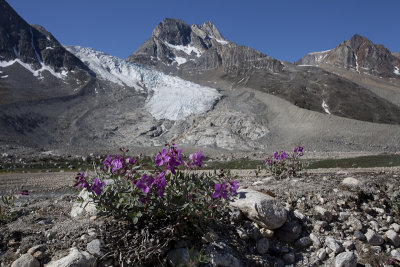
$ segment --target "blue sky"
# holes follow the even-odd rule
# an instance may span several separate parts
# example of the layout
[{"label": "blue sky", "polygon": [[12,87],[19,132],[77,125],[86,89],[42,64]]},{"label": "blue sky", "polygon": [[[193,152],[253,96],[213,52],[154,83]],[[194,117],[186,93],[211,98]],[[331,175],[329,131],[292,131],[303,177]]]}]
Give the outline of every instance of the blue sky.
[{"label": "blue sky", "polygon": [[42,25],[56,37],[63,44],[91,47],[122,58],[126,58],[148,39],[155,26],[166,17],[180,18],[190,25],[201,24],[207,20],[213,22],[225,38],[238,44],[249,46],[275,58],[292,62],[313,51],[320,51],[333,48],[356,33],[365,36],[375,43],[382,44],[393,52],[400,51],[400,1],[396,0],[373,1],[369,0],[301,0],[284,0],[278,1],[256,0],[212,0],[176,0],[172,1],[160,0],[119,0],[115,1],[103,0],[37,0],[33,1],[21,0],[8,0],[9,4],[29,23]]}]

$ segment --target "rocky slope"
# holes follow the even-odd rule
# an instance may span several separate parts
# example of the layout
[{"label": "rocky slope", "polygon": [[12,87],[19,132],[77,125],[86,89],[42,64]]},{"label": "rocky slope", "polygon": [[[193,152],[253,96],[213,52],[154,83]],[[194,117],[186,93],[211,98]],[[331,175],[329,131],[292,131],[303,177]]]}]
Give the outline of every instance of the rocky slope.
[{"label": "rocky slope", "polygon": [[296,62],[297,65],[311,65],[315,66],[324,65],[329,65],[354,71],[359,73],[363,73],[386,78],[400,78],[400,59],[393,54],[386,48],[382,45],[375,44],[366,38],[356,34],[348,40],[341,43],[335,48],[331,50],[319,52],[315,52],[308,54]]},{"label": "rocky slope", "polygon": [[400,52],[394,52],[392,53],[395,57],[400,58]]}]

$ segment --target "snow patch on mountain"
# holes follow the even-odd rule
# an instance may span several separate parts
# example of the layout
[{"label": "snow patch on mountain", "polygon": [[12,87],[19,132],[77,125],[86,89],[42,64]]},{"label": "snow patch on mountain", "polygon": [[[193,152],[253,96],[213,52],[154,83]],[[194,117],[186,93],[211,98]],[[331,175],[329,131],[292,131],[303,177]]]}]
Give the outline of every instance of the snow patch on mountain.
[{"label": "snow patch on mountain", "polygon": [[90,48],[85,48],[77,46],[65,46],[65,48],[82,60],[90,69],[96,73],[99,78],[124,86],[134,87],[140,90],[145,90],[149,97],[146,104],[147,110],[157,119],[181,120],[191,115],[204,113],[211,109],[221,96],[218,91],[213,88],[203,86],[172,76],[141,66]]},{"label": "snow patch on mountain", "polygon": [[400,75],[400,72],[399,67],[396,66],[394,69],[394,74],[399,75]]},{"label": "snow patch on mountain", "polygon": [[193,51],[195,53],[197,57],[199,57],[201,56],[201,52],[195,47],[190,45],[190,44],[185,46],[181,45],[173,45],[167,42],[165,42],[167,46],[168,46],[176,50],[185,52],[186,54],[191,55]]},{"label": "snow patch on mountain", "polygon": [[322,106],[324,110],[327,114],[331,114],[329,110],[329,108],[325,101],[323,99]]},{"label": "snow patch on mountain", "polygon": [[41,73],[46,70],[51,74],[57,78],[62,79],[67,75],[67,72],[66,71],[62,71],[62,73],[58,73],[56,72],[50,67],[42,63],[42,68],[41,68],[37,70],[33,69],[30,65],[24,62],[19,59],[13,59],[15,60],[7,61],[0,61],[0,67],[8,67],[14,64],[14,63],[18,63],[32,73],[34,76],[40,78],[38,79],[42,79],[43,77]]}]

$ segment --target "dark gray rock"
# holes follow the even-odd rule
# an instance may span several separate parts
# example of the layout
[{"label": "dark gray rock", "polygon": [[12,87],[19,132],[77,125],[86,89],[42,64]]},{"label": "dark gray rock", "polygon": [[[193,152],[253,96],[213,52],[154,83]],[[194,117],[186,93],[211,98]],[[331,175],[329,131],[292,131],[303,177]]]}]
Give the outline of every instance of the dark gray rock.
[{"label": "dark gray rock", "polygon": [[301,225],[297,223],[292,221],[293,222],[287,222],[280,228],[275,232],[275,237],[279,240],[286,243],[291,243],[295,241],[295,240],[299,238],[302,232],[302,227]]},{"label": "dark gray rock", "polygon": [[365,235],[368,243],[373,246],[379,246],[383,244],[384,242],[383,238],[379,235],[374,232],[373,230],[369,229],[368,229],[366,234]]},{"label": "dark gray rock", "polygon": [[256,243],[256,248],[258,253],[262,255],[267,253],[269,248],[269,243],[268,239],[264,238],[259,239]]}]

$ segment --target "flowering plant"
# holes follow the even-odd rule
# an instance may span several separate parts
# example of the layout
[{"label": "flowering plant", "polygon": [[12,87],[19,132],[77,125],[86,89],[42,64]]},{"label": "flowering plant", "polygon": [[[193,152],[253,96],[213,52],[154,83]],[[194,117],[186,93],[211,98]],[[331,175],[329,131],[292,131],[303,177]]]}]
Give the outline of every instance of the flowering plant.
[{"label": "flowering plant", "polygon": [[103,175],[92,179],[88,178],[84,172],[78,174],[74,185],[79,189],[86,189],[100,211],[118,218],[130,219],[135,225],[139,222],[162,221],[178,223],[201,230],[207,221],[211,219],[220,219],[230,196],[236,193],[239,184],[235,181],[228,181],[226,174],[222,171],[214,176],[210,173],[195,171],[195,168],[201,167],[204,156],[201,151],[191,155],[184,161],[182,150],[177,148],[175,144],[169,144],[156,155],[151,172],[143,159],[125,156],[126,150],[122,155],[108,156],[104,161]]},{"label": "flowering plant", "polygon": [[296,176],[297,172],[303,169],[303,163],[298,159],[304,155],[302,146],[298,144],[298,147],[294,148],[292,153],[288,154],[285,150],[281,151],[275,151],[272,157],[268,157],[265,161],[267,168],[273,175],[278,176],[285,176],[292,177]]}]

